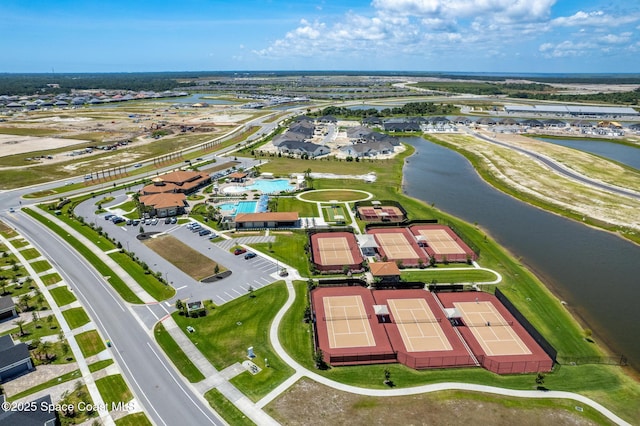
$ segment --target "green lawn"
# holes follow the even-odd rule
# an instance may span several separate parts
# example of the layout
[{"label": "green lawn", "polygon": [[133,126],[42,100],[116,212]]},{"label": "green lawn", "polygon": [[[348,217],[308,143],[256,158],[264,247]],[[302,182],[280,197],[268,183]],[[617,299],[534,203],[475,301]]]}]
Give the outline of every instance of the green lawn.
[{"label": "green lawn", "polygon": [[[173,316],[182,331],[189,325],[195,328],[196,332],[186,334],[198,347],[205,357],[219,370],[246,359],[248,347],[254,346],[256,355],[254,362],[263,370],[255,376],[245,371],[231,380],[242,392],[254,401],[258,400],[292,374],[293,370],[284,363],[273,351],[268,338],[268,328],[273,318],[287,298],[285,282],[278,282],[253,292],[254,297],[244,296],[209,311],[208,316],[197,318],[186,318],[174,312]],[[270,367],[265,367],[264,358],[268,359]]]},{"label": "green lawn", "polygon": [[234,405],[223,395],[215,388],[207,392],[206,392],[204,396],[209,403],[209,404],[217,413],[221,415],[226,422],[231,425],[245,426],[256,425],[248,418]]},{"label": "green lawn", "polygon": [[271,244],[271,252],[269,248],[269,243],[256,243],[248,245],[260,251],[261,251],[278,260],[291,266],[299,271],[303,275],[309,275],[309,262],[304,249],[308,240],[306,232],[302,231],[292,231],[291,233],[287,232],[282,233],[274,232],[270,233],[276,237],[276,241]]},{"label": "green lawn", "polygon": [[82,326],[90,322],[90,319],[84,309],[80,307],[76,308],[73,308],[62,311],[63,316],[71,329],[74,329]]},{"label": "green lawn", "polygon": [[[32,321],[23,325],[22,329],[25,335],[19,336],[19,340],[24,341],[30,341],[46,336],[57,335],[60,331],[59,324],[55,316],[49,311],[45,313],[38,312],[40,319],[37,321]],[[7,333],[14,334],[19,334],[20,328],[16,326]],[[15,324],[14,320],[13,324]]]},{"label": "green lawn", "polygon": [[156,340],[165,353],[183,376],[192,383],[195,383],[205,379],[205,377],[184,353],[180,347],[165,329],[162,323],[158,323],[155,327],[155,336]]},{"label": "green lawn", "polygon": [[326,222],[331,223],[337,223],[336,216],[342,216],[341,222],[345,224],[351,224],[351,219],[349,214],[345,209],[343,205],[339,204],[334,205],[330,204],[323,204],[322,207],[323,216]]},{"label": "green lawn", "polygon": [[316,203],[310,202],[304,202],[294,197],[284,196],[274,198],[269,202],[274,211],[283,212],[298,212],[300,217],[316,217],[320,215]]},{"label": "green lawn", "polygon": [[307,192],[301,195],[301,198],[305,200],[323,202],[335,201],[342,202],[348,202],[361,200],[367,198],[368,194],[358,191],[353,191],[345,189],[335,189],[337,190],[314,191]]},{"label": "green lawn", "polygon": [[62,279],[60,275],[56,272],[53,273],[44,275],[40,277],[45,286],[48,286],[59,282],[63,280]]},{"label": "green lawn", "polygon": [[405,281],[417,281],[427,283],[431,283],[434,279],[438,283],[463,283],[490,282],[494,281],[497,277],[494,273],[484,270],[479,270],[474,268],[470,268],[463,270],[457,270],[433,268],[429,268],[419,271],[401,271],[401,279]]},{"label": "green lawn", "polygon": [[37,249],[33,248],[30,248],[22,250],[21,249],[20,253],[27,261],[33,259],[37,258],[41,256],[40,252]]},{"label": "green lawn", "polygon": [[114,421],[117,426],[152,426],[152,424],[147,417],[145,413],[142,412],[138,413],[130,414]]},{"label": "green lawn", "polygon": [[98,361],[96,362],[88,365],[89,371],[93,373],[94,372],[99,371],[105,368],[114,363],[114,359],[107,359],[105,360]]},{"label": "green lawn", "polygon": [[76,334],[75,338],[79,346],[84,357],[87,358],[93,355],[97,354],[106,349],[105,345],[97,331],[91,330],[77,335]]},{"label": "green lawn", "polygon": [[118,374],[104,377],[95,381],[95,382],[105,403],[110,407],[115,404],[123,404],[131,400],[133,396],[122,376]]},{"label": "green lawn", "polygon": [[113,259],[151,296],[158,301],[160,301],[171,298],[175,295],[175,289],[169,285],[162,284],[153,274],[145,274],[144,271],[140,265],[132,260],[126,253],[115,252],[108,255]]},{"label": "green lawn", "polygon": [[11,240],[10,243],[14,248],[19,249],[26,246],[30,245],[31,244],[27,241],[23,239],[14,239],[16,240]]},{"label": "green lawn", "polygon": [[77,300],[76,296],[65,286],[60,286],[50,290],[50,293],[59,307],[61,307],[71,303]]},{"label": "green lawn", "polygon": [[40,273],[51,269],[51,265],[48,261],[44,260],[34,262],[30,263],[31,267],[35,270],[36,273]]}]

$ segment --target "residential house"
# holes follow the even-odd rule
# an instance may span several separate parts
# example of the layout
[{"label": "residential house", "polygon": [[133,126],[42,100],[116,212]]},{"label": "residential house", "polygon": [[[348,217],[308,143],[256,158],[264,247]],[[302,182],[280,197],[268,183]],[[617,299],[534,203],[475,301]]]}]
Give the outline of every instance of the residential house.
[{"label": "residential house", "polygon": [[15,305],[11,297],[7,296],[0,296],[0,322],[5,320],[17,317],[17,313],[15,307]]},{"label": "residential house", "polygon": [[58,415],[52,402],[51,396],[48,394],[33,401],[20,404],[26,409],[6,410],[4,407],[6,400],[4,395],[0,395],[0,424],[4,426],[54,426],[58,424]]},{"label": "residential house", "polygon": [[16,344],[10,335],[0,336],[0,382],[4,381],[34,369],[34,367],[27,345],[21,342]]}]

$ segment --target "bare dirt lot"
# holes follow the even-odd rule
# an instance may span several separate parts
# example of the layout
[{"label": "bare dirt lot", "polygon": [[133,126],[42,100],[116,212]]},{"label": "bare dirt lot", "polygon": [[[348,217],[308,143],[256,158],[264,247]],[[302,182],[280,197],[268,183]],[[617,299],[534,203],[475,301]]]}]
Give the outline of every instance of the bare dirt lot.
[{"label": "bare dirt lot", "polygon": [[[163,235],[156,238],[149,239],[144,241],[145,245],[153,250],[168,261],[196,280],[200,280],[214,274],[216,263],[212,260],[186,245],[176,238],[168,235]],[[219,265],[221,272],[227,269]]]},{"label": "bare dirt lot", "polygon": [[[469,393],[440,392],[433,394],[383,398],[356,395],[331,389],[310,380],[302,379],[279,398],[267,406],[267,412],[283,425],[386,425],[393,424],[416,425],[460,425],[464,424],[509,425],[529,426],[538,425],[593,425],[598,424],[580,414],[575,408],[576,404],[570,401],[559,401],[549,409],[549,404],[536,400],[523,401],[519,399]],[[304,409],[301,409],[301,401],[304,401]],[[588,407],[583,407],[584,414]]]}]

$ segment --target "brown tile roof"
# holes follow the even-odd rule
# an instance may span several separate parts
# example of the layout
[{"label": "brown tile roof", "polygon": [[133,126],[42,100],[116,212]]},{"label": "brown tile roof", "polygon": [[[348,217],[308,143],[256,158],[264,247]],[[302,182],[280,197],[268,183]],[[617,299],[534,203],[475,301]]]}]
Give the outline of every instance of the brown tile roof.
[{"label": "brown tile roof", "polygon": [[146,206],[152,207],[156,209],[160,209],[174,207],[184,207],[186,199],[185,195],[181,193],[161,193],[159,194],[145,195],[139,197],[139,201]]},{"label": "brown tile roof", "polygon": [[270,221],[281,222],[293,222],[298,220],[299,218],[298,212],[267,212],[263,213],[254,213],[240,214],[236,215],[235,220],[236,223],[241,222],[255,222],[259,221],[266,222]]},{"label": "brown tile roof", "polygon": [[169,182],[179,184],[183,184],[187,182],[196,180],[197,179],[201,179],[207,176],[199,172],[191,171],[174,171],[161,176],[160,176],[164,182]]},{"label": "brown tile roof", "polygon": [[247,173],[241,172],[235,172],[231,174],[227,177],[234,179],[241,179],[247,177]]},{"label": "brown tile roof", "polygon": [[400,275],[400,271],[396,263],[392,262],[374,262],[369,264],[371,274],[375,277],[376,276],[387,276]]}]

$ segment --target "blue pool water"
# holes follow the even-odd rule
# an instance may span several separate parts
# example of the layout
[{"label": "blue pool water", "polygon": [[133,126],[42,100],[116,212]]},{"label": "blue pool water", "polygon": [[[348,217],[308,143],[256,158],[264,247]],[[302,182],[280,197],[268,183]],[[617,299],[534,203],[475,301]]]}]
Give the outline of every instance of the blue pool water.
[{"label": "blue pool water", "polygon": [[238,201],[240,202],[224,203],[218,205],[222,212],[231,212],[230,215],[235,217],[236,214],[248,213],[252,213],[256,212],[256,208],[258,203],[257,201]]},{"label": "blue pool water", "polygon": [[264,194],[278,193],[284,191],[290,191],[294,189],[294,186],[290,184],[288,179],[256,179],[252,184],[244,186],[232,186],[222,189],[226,193],[239,193],[247,191],[256,190],[260,191]]}]

